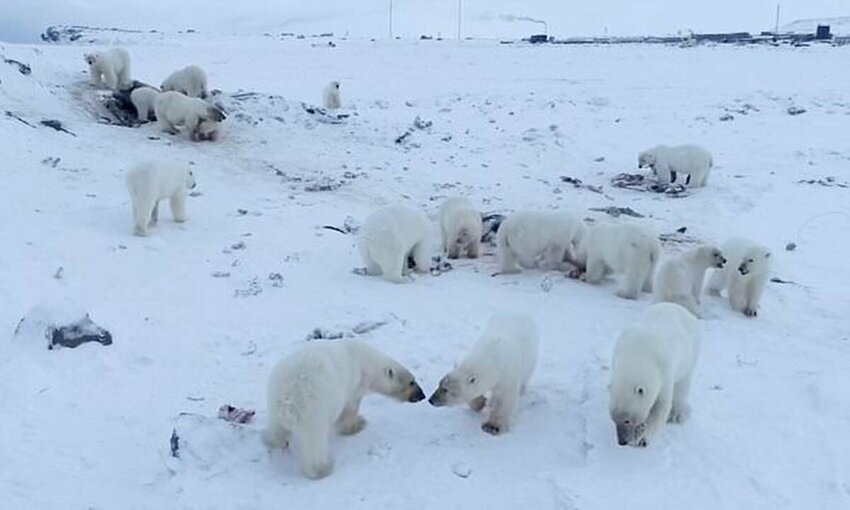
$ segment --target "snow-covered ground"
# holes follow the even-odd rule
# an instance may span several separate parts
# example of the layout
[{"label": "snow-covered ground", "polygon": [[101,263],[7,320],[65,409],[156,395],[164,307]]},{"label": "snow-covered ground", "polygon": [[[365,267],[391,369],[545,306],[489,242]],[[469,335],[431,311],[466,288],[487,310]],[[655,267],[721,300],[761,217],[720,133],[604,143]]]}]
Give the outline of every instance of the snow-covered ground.
[{"label": "snow-covered ground", "polygon": [[[848,48],[527,46],[481,41],[371,41],[250,37],[210,37],[200,34],[127,36],[119,42],[131,51],[135,78],[157,84],[174,69],[194,62],[207,69],[212,89],[259,92],[240,101],[231,98],[226,137],[216,143],[194,143],[159,133],[152,125],[132,129],[101,124],[86,110],[83,99],[96,94],[86,83],[82,46],[0,45],[2,56],[30,64],[31,76],[0,62],[0,111],[0,131],[4,200],[0,202],[0,329],[9,333],[0,350],[0,393],[6,413],[0,423],[0,499],[4,508],[520,508],[850,508],[850,275],[845,264],[850,246],[850,189],[797,182],[802,179],[850,181],[850,105]],[[466,194],[485,212],[568,207],[598,218],[590,207],[627,206],[648,217],[638,220],[665,234],[687,226],[687,236],[713,243],[741,233],[767,244],[775,255],[774,276],[790,283],[770,283],[757,320],[732,312],[724,300],[705,298],[704,343],[691,400],[695,413],[685,425],[665,427],[648,449],[618,448],[607,408],[608,365],[617,333],[650,303],[616,298],[614,280],[596,288],[541,270],[496,277],[492,251],[478,261],[459,261],[446,273],[398,286],[351,272],[361,265],[354,237],[321,227],[357,224],[376,207],[401,200],[435,215],[442,197]],[[409,366],[427,393],[477,337],[491,312],[508,307],[528,310],[540,324],[541,360],[510,434],[494,438],[480,431],[481,418],[470,411],[368,398],[363,412],[371,424],[357,436],[333,439],[336,472],[320,482],[305,480],[290,452],[268,452],[261,442],[267,377],[276,360],[298,346],[315,327],[345,333],[363,321],[386,321],[386,325],[359,336]],[[192,163],[200,186],[188,204],[189,222],[175,225],[166,211],[150,238],[134,237],[123,173],[143,158]],[[714,151],[716,166],[706,187],[682,199],[612,188],[608,180],[619,172],[636,172],[636,152],[653,144],[697,141]],[[114,345],[48,351],[11,337],[18,320],[36,303],[55,298],[72,298],[114,334]],[[343,124],[319,123],[299,103],[318,103],[324,84],[340,79],[344,106],[353,115]],[[241,427],[216,419],[217,408],[226,403],[258,410],[257,421]],[[571,187],[561,175],[604,187],[602,194]],[[396,143],[417,117],[433,124]],[[39,125],[42,119],[59,119],[73,135]],[[176,428],[182,457],[170,457],[169,438]],[[334,192],[304,191],[313,184],[342,183]],[[790,105],[807,111],[789,116]]]}]

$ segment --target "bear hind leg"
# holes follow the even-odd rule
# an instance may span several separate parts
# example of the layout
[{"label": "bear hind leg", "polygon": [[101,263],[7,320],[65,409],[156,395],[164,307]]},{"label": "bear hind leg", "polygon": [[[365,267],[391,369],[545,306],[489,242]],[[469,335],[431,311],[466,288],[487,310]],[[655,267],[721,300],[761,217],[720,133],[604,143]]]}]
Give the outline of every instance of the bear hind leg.
[{"label": "bear hind leg", "polygon": [[302,471],[306,477],[316,480],[323,478],[331,474],[333,470],[334,464],[329,452],[330,432],[328,424],[323,424],[313,423],[311,427],[300,430],[295,435],[299,448],[299,457]]},{"label": "bear hind leg", "polygon": [[134,229],[134,234],[140,236],[147,236],[153,213],[155,206],[154,202],[148,200],[136,199],[133,203]]},{"label": "bear hind leg", "polygon": [[170,197],[170,205],[174,221],[181,223],[187,220],[185,209],[185,193],[179,192]]},{"label": "bear hind leg", "polygon": [[428,243],[421,241],[415,245],[412,250],[412,255],[415,265],[415,271],[421,273],[427,273],[430,271],[431,257],[428,251]]}]

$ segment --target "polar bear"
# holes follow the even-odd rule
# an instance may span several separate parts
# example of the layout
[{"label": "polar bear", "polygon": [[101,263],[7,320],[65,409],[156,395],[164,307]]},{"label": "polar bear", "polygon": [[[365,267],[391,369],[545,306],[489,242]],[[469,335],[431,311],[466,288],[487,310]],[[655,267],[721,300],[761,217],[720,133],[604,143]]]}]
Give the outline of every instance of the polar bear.
[{"label": "polar bear", "polygon": [[116,47],[103,52],[91,53],[84,54],[84,59],[89,66],[89,71],[92,84],[96,86],[104,85],[108,88],[114,90],[124,90],[131,87],[132,83],[129,53],[125,49]]},{"label": "polar bear", "polygon": [[174,91],[179,92],[189,97],[203,99],[207,97],[207,76],[203,69],[196,65],[191,65],[174,72],[162,82],[161,89],[163,92],[168,91]]},{"label": "polar bear", "polygon": [[204,119],[198,125],[195,131],[191,133],[191,139],[195,141],[217,141],[222,136],[224,129],[224,124],[220,122],[212,120]]},{"label": "polar bear", "polygon": [[371,214],[363,224],[358,241],[359,250],[366,267],[367,275],[381,275],[385,280],[396,283],[408,283],[408,259],[412,258],[416,272],[426,273],[430,270],[431,252],[429,222],[425,214],[404,204],[395,204],[383,208]]},{"label": "polar bear", "polygon": [[340,85],[339,81],[332,81],[323,89],[323,106],[327,109],[337,109],[341,108]]},{"label": "polar bear", "polygon": [[160,92],[151,87],[139,87],[130,92],[130,99],[137,112],[138,119],[141,121],[147,121],[151,120],[151,114],[154,113],[154,106],[156,99]]},{"label": "polar bear", "polygon": [[733,238],[726,242],[721,249],[729,261],[724,268],[715,270],[709,280],[707,289],[710,294],[719,296],[721,291],[726,287],[730,306],[735,310],[741,312],[748,317],[757,317],[759,304],[769,277],[771,261],[771,254],[768,249],[747,239],[741,238]]},{"label": "polar bear", "polygon": [[671,302],[681,304],[695,315],[700,318],[699,307],[705,273],[708,268],[723,268],[726,262],[721,250],[712,245],[703,245],[688,251],[678,256],[662,261],[657,271],[654,287],[654,296],[655,302]]},{"label": "polar bear", "polygon": [[580,267],[585,267],[584,281],[595,284],[600,282],[608,273],[617,273],[622,275],[617,296],[627,299],[637,299],[642,291],[651,292],[654,272],[661,253],[660,243],[655,235],[643,227],[628,223],[619,223],[601,222],[591,227],[579,245],[577,257]]},{"label": "polar bear", "polygon": [[497,249],[501,274],[519,273],[519,267],[528,269],[540,266],[546,269],[565,270],[564,260],[573,261],[575,257],[575,248],[585,235],[587,229],[582,220],[575,213],[564,211],[521,211],[510,215],[501,224],[497,233]]},{"label": "polar bear", "polygon": [[333,460],[329,451],[329,443],[333,432],[351,436],[359,432],[366,426],[366,421],[359,413],[360,402],[367,393],[379,393],[403,402],[418,402],[426,398],[409,369],[367,344],[353,340],[311,342],[279,362],[271,375],[268,385],[268,424],[263,434],[265,445],[274,448],[287,447],[291,438],[297,451],[303,474],[312,479],[324,478],[333,471]]},{"label": "polar bear", "polygon": [[609,413],[616,426],[617,443],[622,446],[645,447],[650,439],[665,422],[683,423],[691,413],[687,399],[700,348],[700,331],[698,319],[685,308],[675,303],[657,303],[649,307],[638,320],[622,332],[615,346],[611,367]]},{"label": "polar bear", "polygon": [[519,397],[523,393],[536,365],[538,342],[537,328],[532,318],[524,314],[508,313],[498,313],[490,319],[481,338],[477,341],[462,362],[442,378],[437,389],[429,398],[429,403],[435,407],[467,404],[476,412],[481,411],[489,401],[491,408],[488,418],[481,428],[484,432],[495,435],[509,430]]},{"label": "polar bear", "polygon": [[172,166],[154,162],[146,162],[138,165],[128,172],[126,179],[126,184],[130,195],[134,222],[134,234],[141,236],[148,236],[148,227],[156,224],[158,220],[158,205],[161,200],[169,199],[173,218],[177,222],[186,222],[185,202],[187,190],[192,189],[196,186],[193,170],[180,166]]},{"label": "polar bear", "polygon": [[[217,123],[222,121],[227,117],[221,110],[199,98],[191,98],[174,91],[167,91],[159,94],[155,101],[155,114],[159,125],[162,130],[171,134],[176,134],[181,130],[188,135],[190,139],[197,139],[199,126],[202,122]],[[206,132],[211,128],[207,124]]]},{"label": "polar bear", "polygon": [[660,145],[639,153],[638,168],[651,167],[653,172],[663,184],[676,182],[678,173],[688,174],[687,180],[683,175],[682,180],[691,187],[700,187],[705,186],[709,173],[713,166],[713,158],[710,152],[700,146],[694,145],[667,146]]},{"label": "polar bear", "polygon": [[458,259],[464,251],[470,259],[479,257],[481,236],[483,227],[481,214],[473,207],[470,201],[462,197],[450,197],[445,200],[440,209],[440,220],[443,248],[450,259]]}]

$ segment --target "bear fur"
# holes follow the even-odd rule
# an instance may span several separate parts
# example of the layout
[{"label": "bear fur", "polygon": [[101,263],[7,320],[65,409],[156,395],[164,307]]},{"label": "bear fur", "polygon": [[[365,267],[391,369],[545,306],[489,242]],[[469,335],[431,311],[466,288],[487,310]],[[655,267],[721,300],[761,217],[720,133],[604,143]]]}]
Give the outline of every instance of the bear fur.
[{"label": "bear fur", "polygon": [[217,141],[222,135],[224,128],[224,124],[218,121],[203,119],[198,125],[195,131],[192,132],[191,139],[195,141]]},{"label": "bear fur", "polygon": [[[155,113],[160,129],[171,134],[176,134],[181,131],[187,134],[190,139],[198,139],[200,125],[205,122],[210,123],[219,123],[226,118],[225,114],[218,108],[198,98],[191,98],[174,91],[167,91],[159,94],[155,101]],[[214,124],[205,124],[205,132],[209,132]]]},{"label": "bear fur", "polygon": [[333,110],[341,108],[340,85],[339,81],[332,81],[323,89],[323,106],[327,109]]},{"label": "bear fur", "polygon": [[472,205],[470,201],[462,197],[450,197],[445,200],[440,209],[440,220],[443,248],[446,252],[449,259],[457,259],[465,252],[469,258],[475,258],[479,256],[481,237],[483,228],[481,215]]},{"label": "bear fur", "polygon": [[207,97],[207,76],[204,70],[198,66],[191,65],[174,72],[162,82],[161,89],[163,92],[168,91],[174,91],[179,92],[189,97],[203,99]]},{"label": "bear fur", "polygon": [[715,270],[709,280],[707,289],[710,294],[718,296],[723,289],[727,289],[729,302],[732,309],[741,312],[748,317],[757,317],[760,301],[770,274],[771,254],[767,248],[747,239],[741,238],[733,238],[726,242],[721,249],[729,261],[724,268]]},{"label": "bear fur", "polygon": [[89,66],[90,79],[93,85],[98,86],[104,85],[111,90],[124,90],[130,88],[133,83],[131,76],[130,57],[126,49],[116,47],[102,52],[84,54],[84,59]]},{"label": "bear fur", "polygon": [[654,272],[661,253],[661,245],[656,236],[648,230],[640,226],[628,223],[620,223],[600,222],[590,228],[579,245],[578,256],[579,267],[584,267],[585,271],[583,277],[584,281],[594,284],[598,283],[609,273],[621,274],[620,288],[615,295],[627,299],[637,299],[642,291],[651,292]]},{"label": "bear fur", "polygon": [[720,249],[711,245],[703,245],[662,261],[657,271],[654,287],[654,296],[655,302],[671,302],[680,304],[692,312],[695,316],[700,317],[699,308],[705,273],[708,268],[723,268],[726,260]]},{"label": "bear fur", "polygon": [[365,221],[361,229],[358,241],[359,250],[366,267],[366,273],[372,276],[381,275],[385,280],[396,283],[408,282],[408,259],[413,258],[415,272],[426,273],[430,271],[431,255],[429,221],[425,214],[404,204],[395,204],[383,208],[371,214]]},{"label": "bear fur", "polygon": [[510,429],[520,395],[524,393],[529,379],[535,369],[538,346],[538,333],[533,319],[527,315],[501,312],[490,319],[482,336],[474,345],[462,362],[441,379],[438,387],[428,400],[434,407],[468,404],[475,412],[482,411],[489,401],[491,409],[487,419],[481,428],[486,433],[497,435]]},{"label": "bear fur", "polygon": [[510,215],[501,224],[497,233],[497,245],[500,273],[507,274],[519,272],[521,268],[530,269],[538,266],[548,269],[565,270],[564,261],[574,261],[576,247],[586,234],[586,225],[576,214],[565,211],[521,211]]},{"label": "bear fur", "polygon": [[698,319],[682,306],[674,303],[657,303],[649,307],[638,320],[622,332],[615,346],[611,367],[609,413],[615,424],[618,444],[622,446],[644,447],[665,422],[682,423],[689,415],[688,395],[700,348],[700,331]]},{"label": "bear fur", "polygon": [[130,99],[137,112],[138,119],[144,122],[156,119],[151,119],[151,114],[154,113],[154,105],[159,93],[156,89],[149,87],[139,87],[130,92]]},{"label": "bear fur", "polygon": [[426,398],[411,372],[398,362],[364,343],[354,340],[314,342],[306,345],[278,363],[268,382],[268,424],[263,434],[264,443],[271,448],[285,448],[292,439],[304,475],[312,479],[323,478],[332,472],[334,463],[329,450],[331,435],[335,432],[345,435],[357,434],[366,426],[366,421],[359,413],[360,402],[367,393],[379,393],[403,402],[417,402]]},{"label": "bear fur", "polygon": [[178,166],[172,166],[154,162],[146,162],[140,164],[129,171],[126,177],[126,183],[131,200],[135,235],[144,236],[148,235],[148,228],[155,225],[158,220],[158,205],[161,200],[169,199],[173,218],[175,222],[186,222],[185,202],[187,190],[193,189],[196,185],[193,171],[189,168]]},{"label": "bear fur", "polygon": [[[713,157],[709,151],[697,145],[688,145],[672,146],[659,145],[640,153],[638,159],[638,168],[650,167],[661,183],[667,184],[677,181],[686,183],[691,187],[700,187],[705,186],[709,173],[713,166]],[[679,174],[688,174],[686,179],[683,175],[679,180]]]}]

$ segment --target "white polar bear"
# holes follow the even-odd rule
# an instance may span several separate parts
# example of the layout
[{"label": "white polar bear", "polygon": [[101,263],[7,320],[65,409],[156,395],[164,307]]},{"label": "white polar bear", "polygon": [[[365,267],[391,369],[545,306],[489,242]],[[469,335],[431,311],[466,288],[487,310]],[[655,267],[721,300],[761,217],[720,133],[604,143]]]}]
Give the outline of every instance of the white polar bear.
[{"label": "white polar bear", "polygon": [[329,442],[334,431],[346,435],[356,434],[366,426],[366,421],[359,413],[360,402],[367,393],[378,393],[405,402],[418,402],[426,398],[411,372],[398,362],[366,344],[353,340],[312,342],[279,362],[271,375],[268,386],[268,424],[263,434],[264,443],[273,448],[282,448],[287,446],[291,437],[297,452],[304,475],[312,479],[324,478],[333,471],[333,460],[329,451]]},{"label": "white polar bear", "polygon": [[741,312],[748,317],[754,317],[758,315],[759,304],[769,277],[771,261],[771,254],[768,249],[747,239],[739,238],[732,238],[723,245],[723,252],[728,261],[724,269],[715,270],[709,280],[707,289],[710,294],[719,296],[721,291],[726,287],[730,306],[735,310]]},{"label": "white polar bear", "polygon": [[169,199],[173,218],[177,222],[186,222],[185,202],[187,190],[194,188],[196,184],[193,171],[187,167],[171,166],[153,162],[145,162],[135,167],[129,171],[126,177],[126,184],[130,195],[134,222],[134,234],[141,236],[148,236],[148,227],[156,224],[158,220],[158,205],[161,200]]},{"label": "white polar bear", "polygon": [[176,91],[193,98],[206,98],[208,94],[207,91],[207,76],[204,70],[198,66],[191,65],[174,72],[162,83],[161,88],[162,92],[169,91]]},{"label": "white polar bear", "polygon": [[674,303],[658,303],[649,307],[638,320],[623,331],[615,346],[611,368],[609,413],[616,426],[617,443],[622,446],[647,446],[649,440],[665,422],[680,423],[686,420],[690,413],[687,399],[700,348],[700,331],[698,319],[681,306]]},{"label": "white polar bear", "polygon": [[587,232],[584,223],[576,214],[566,211],[521,211],[510,215],[501,224],[497,233],[497,249],[501,274],[519,273],[519,266],[528,269],[540,266],[546,269],[565,270],[564,261],[574,261],[576,247]]},{"label": "white polar bear", "polygon": [[323,89],[323,104],[326,109],[337,109],[341,108],[340,85],[339,81],[332,81]]},{"label": "white polar bear", "polygon": [[700,318],[699,307],[705,273],[708,268],[723,268],[726,260],[720,249],[711,245],[704,245],[663,261],[658,268],[654,285],[654,298],[656,302],[671,302],[681,304],[695,315]]},{"label": "white polar bear", "polygon": [[462,362],[441,380],[438,387],[429,399],[429,403],[436,407],[447,405],[467,404],[477,412],[482,410],[489,401],[491,410],[488,418],[481,428],[487,433],[496,435],[509,430],[519,397],[523,393],[536,365],[538,345],[538,333],[533,319],[527,315],[507,313],[499,313],[490,319],[482,336],[475,344]]},{"label": "white polar bear", "polygon": [[388,282],[403,283],[409,281],[406,277],[408,273],[408,259],[412,258],[417,272],[426,273],[430,270],[431,252],[428,218],[420,211],[403,204],[395,204],[383,208],[371,214],[364,222],[358,240],[359,251],[366,266],[367,275],[382,275]]},{"label": "white polar bear", "polygon": [[130,92],[130,99],[137,112],[138,119],[142,121],[147,121],[151,120],[151,113],[154,113],[154,107],[156,99],[160,92],[151,87],[139,87]]},{"label": "white polar bear", "polygon": [[103,52],[85,54],[84,59],[89,66],[89,72],[92,83],[96,86],[104,85],[108,88],[114,90],[123,90],[132,86],[131,70],[129,53],[125,49],[116,47]]},{"label": "white polar bear", "polygon": [[579,245],[577,260],[580,267],[585,267],[584,280],[589,283],[598,283],[609,273],[623,274],[616,295],[626,299],[637,299],[642,291],[651,292],[654,272],[661,253],[661,247],[657,237],[647,229],[634,224],[601,222],[591,227]]},{"label": "white polar bear", "polygon": [[469,258],[477,258],[479,255],[482,230],[482,220],[481,215],[472,205],[470,201],[462,197],[450,197],[445,200],[440,209],[440,219],[443,247],[450,259],[457,259],[465,251]]},{"label": "white polar bear", "polygon": [[[174,91],[167,91],[159,94],[155,101],[155,113],[160,129],[171,134],[176,134],[181,131],[188,134],[190,139],[199,139],[199,125],[205,121],[212,123],[219,123],[226,118],[223,112],[216,107],[198,98],[191,98]],[[205,132],[211,130],[208,125]]]},{"label": "white polar bear", "polygon": [[713,158],[710,152],[700,146],[694,145],[667,146],[661,145],[649,149],[639,154],[638,163],[639,168],[651,167],[654,174],[658,176],[660,183],[671,183],[677,180],[678,174],[688,174],[688,178],[682,177],[681,181],[686,183],[691,187],[700,187],[705,186],[709,173],[713,166]]}]

